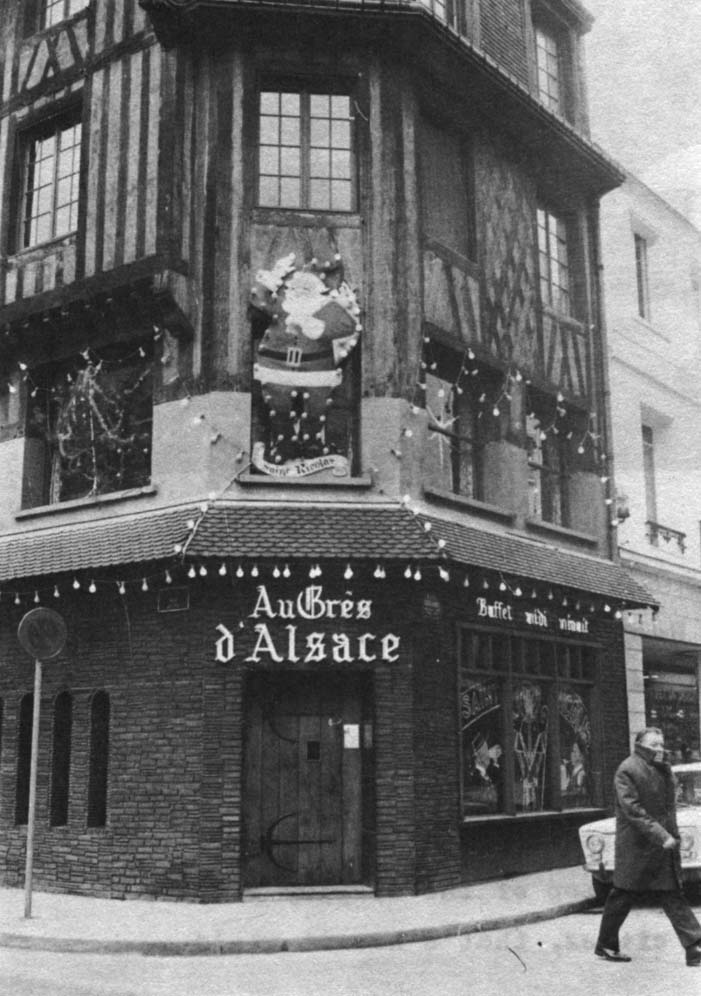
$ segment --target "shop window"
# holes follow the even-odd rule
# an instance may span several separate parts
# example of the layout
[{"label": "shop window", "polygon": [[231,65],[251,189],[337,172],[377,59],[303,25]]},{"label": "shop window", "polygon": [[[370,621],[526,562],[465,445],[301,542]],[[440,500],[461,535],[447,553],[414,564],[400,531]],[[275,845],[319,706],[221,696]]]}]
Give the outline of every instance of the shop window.
[{"label": "shop window", "polygon": [[77,230],[80,193],[81,132],[80,108],[76,107],[71,112],[43,122],[36,127],[22,132],[19,137],[21,185],[20,230],[17,249],[25,249],[65,236]]},{"label": "shop window", "polygon": [[650,307],[650,298],[648,264],[648,240],[639,234],[635,234],[634,237],[638,315],[647,321],[651,320]]},{"label": "shop window", "polygon": [[68,818],[72,726],[72,698],[69,692],[62,692],[57,697],[54,704],[50,807],[50,826],[63,826],[67,824]]},{"label": "shop window", "polygon": [[589,807],[599,804],[598,791],[593,778],[595,748],[591,727],[592,694],[596,677],[596,653],[593,648],[466,629],[462,634],[460,668],[460,701],[463,816],[467,817],[502,813],[507,815]]},{"label": "shop window", "polygon": [[34,371],[28,377],[29,395],[25,451],[24,508],[110,493],[145,485],[150,481],[152,420],[152,373],[149,343],[104,350],[100,357],[88,351],[71,362]]},{"label": "shop window", "polygon": [[528,468],[529,514],[531,518],[566,527],[571,525],[569,492],[570,484],[571,440],[572,432],[562,420],[551,419],[540,409],[527,414],[526,429],[528,449]]},{"label": "shop window", "polygon": [[24,825],[28,822],[31,755],[32,728],[33,722],[33,695],[29,693],[22,697],[20,702],[17,745],[16,789],[15,802],[15,824]]},{"label": "shop window", "polygon": [[542,207],[538,207],[537,214],[539,274],[541,303],[564,317],[572,314],[572,280],[570,260],[570,236],[568,220],[564,216],[556,214]]},{"label": "shop window", "polygon": [[442,247],[469,259],[475,259],[475,233],[473,175],[470,150],[467,141],[457,134],[438,126],[424,116],[421,120],[419,153],[421,220],[424,237],[437,244],[434,248],[439,254]]},{"label": "shop window", "polygon": [[87,822],[88,827],[101,827],[106,825],[107,813],[108,764],[109,756],[110,702],[109,695],[103,691],[97,691],[92,699],[90,713],[90,739]]},{"label": "shop window", "polygon": [[261,90],[259,107],[258,204],[262,207],[348,212],[354,210],[356,198],[352,103],[350,95],[321,89],[285,89],[273,86]]}]

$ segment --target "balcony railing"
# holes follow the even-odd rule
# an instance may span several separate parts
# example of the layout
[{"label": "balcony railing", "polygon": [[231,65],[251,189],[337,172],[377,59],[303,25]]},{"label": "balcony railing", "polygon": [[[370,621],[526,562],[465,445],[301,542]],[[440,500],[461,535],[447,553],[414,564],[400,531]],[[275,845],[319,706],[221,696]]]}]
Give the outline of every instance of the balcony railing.
[{"label": "balcony railing", "polygon": [[651,520],[646,520],[647,536],[651,545],[658,547],[660,538],[667,544],[675,541],[681,553],[684,554],[686,547],[686,533],[665,526]]}]

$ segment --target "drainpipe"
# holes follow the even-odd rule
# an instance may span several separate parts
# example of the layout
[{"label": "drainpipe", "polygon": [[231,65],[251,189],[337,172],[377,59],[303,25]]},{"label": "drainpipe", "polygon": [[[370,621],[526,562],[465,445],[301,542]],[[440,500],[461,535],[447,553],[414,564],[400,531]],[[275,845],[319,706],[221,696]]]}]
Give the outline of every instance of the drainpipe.
[{"label": "drainpipe", "polygon": [[591,202],[588,211],[592,258],[593,288],[594,296],[592,314],[595,330],[598,330],[598,336],[594,336],[592,342],[593,360],[592,365],[595,391],[598,387],[597,408],[599,419],[599,432],[604,442],[606,457],[606,473],[608,477],[604,497],[613,499],[612,504],[605,506],[607,510],[607,527],[608,555],[611,560],[617,562],[619,558],[617,529],[611,525],[611,520],[615,513],[615,488],[614,459],[612,451],[611,404],[608,370],[608,344],[605,319],[603,276],[603,265],[601,257],[600,204],[598,199]]}]

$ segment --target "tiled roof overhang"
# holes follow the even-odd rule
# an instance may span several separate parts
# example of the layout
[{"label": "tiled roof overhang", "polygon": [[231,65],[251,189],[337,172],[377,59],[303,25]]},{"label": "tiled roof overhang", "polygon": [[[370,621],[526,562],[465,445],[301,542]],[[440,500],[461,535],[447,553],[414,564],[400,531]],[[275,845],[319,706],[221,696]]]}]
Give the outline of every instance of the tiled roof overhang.
[{"label": "tiled roof overhang", "polygon": [[453,521],[430,517],[434,539],[445,541],[444,551],[451,562],[561,587],[599,595],[637,607],[657,607],[657,601],[620,565],[598,557],[567,551],[549,544],[495,532],[472,528]]},{"label": "tiled roof overhang", "polygon": [[438,549],[416,517],[401,507],[318,506],[247,505],[212,502],[204,513],[201,505],[187,505],[146,513],[114,516],[110,518],[24,531],[0,538],[0,583],[26,578],[128,564],[168,560],[183,554],[190,559],[200,557],[278,558],[283,557],[423,560],[440,558]]},{"label": "tiled roof overhang", "polygon": [[656,606],[655,600],[619,565],[597,557],[565,551],[560,548],[435,517],[415,515],[402,506],[320,504],[242,503],[219,501],[189,505],[28,530],[0,538],[0,584],[48,575],[168,560],[175,558],[293,558],[422,561],[444,561],[607,597],[634,606]]}]

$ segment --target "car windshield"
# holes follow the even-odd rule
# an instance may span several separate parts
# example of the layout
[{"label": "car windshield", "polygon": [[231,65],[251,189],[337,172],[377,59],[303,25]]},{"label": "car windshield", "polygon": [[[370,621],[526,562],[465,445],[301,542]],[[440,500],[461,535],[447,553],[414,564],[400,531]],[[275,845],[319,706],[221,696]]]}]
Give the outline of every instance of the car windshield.
[{"label": "car windshield", "polygon": [[677,783],[677,805],[681,807],[694,806],[701,807],[701,766],[697,768],[684,770],[675,769],[675,775]]}]

